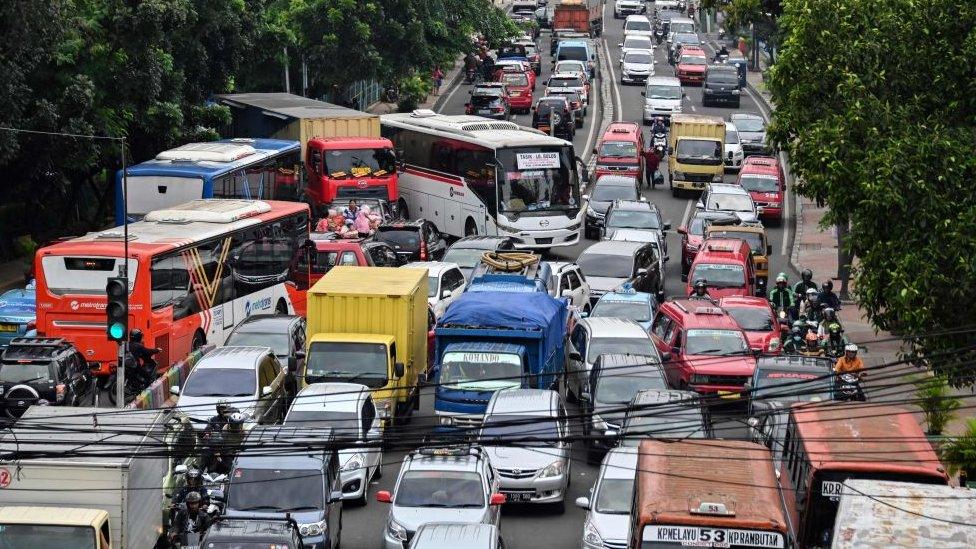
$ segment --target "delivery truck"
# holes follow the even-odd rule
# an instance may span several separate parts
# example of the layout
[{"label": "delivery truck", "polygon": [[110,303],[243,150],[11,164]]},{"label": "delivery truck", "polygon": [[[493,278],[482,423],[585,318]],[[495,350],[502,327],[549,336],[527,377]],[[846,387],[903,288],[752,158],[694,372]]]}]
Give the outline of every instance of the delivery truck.
[{"label": "delivery truck", "polygon": [[306,175],[305,197],[317,216],[322,216],[329,205],[337,201],[345,203],[352,199],[381,199],[396,204],[399,197],[397,186],[397,162],[392,142],[380,135],[380,124],[378,115],[287,93],[246,93],[218,95],[218,102],[231,108],[232,122],[223,132],[233,137],[249,138],[262,137],[295,140],[301,143]]},{"label": "delivery truck", "polygon": [[418,381],[425,378],[427,365],[427,306],[428,273],[426,269],[412,269],[335,266],[307,292],[307,357],[301,377],[304,385],[319,382],[353,382],[365,385],[373,390],[373,401],[385,426],[407,421],[414,410],[419,409],[419,394]]},{"label": "delivery truck", "polygon": [[709,182],[722,182],[724,173],[723,155],[725,136],[725,123],[720,117],[688,114],[673,114],[671,121],[671,126],[668,137],[668,166],[670,185],[673,196],[678,196],[681,191],[702,191]]},{"label": "delivery truck", "polygon": [[439,419],[439,429],[471,428],[481,424],[489,399],[496,391],[507,388],[529,388],[556,389],[565,395],[565,341],[569,310],[566,298],[554,298],[543,292],[469,292],[453,302],[435,328],[435,364],[432,378],[435,383],[435,413]]},{"label": "delivery truck", "polygon": [[169,412],[164,411],[32,406],[16,424],[4,430],[0,437],[0,539],[11,536],[15,547],[39,547],[150,548],[156,546],[164,527],[164,485],[169,476],[168,459],[164,456],[168,431],[165,425]]},{"label": "delivery truck", "polygon": [[584,33],[593,38],[598,36],[602,33],[603,3],[599,0],[561,0],[554,8],[552,23],[552,28],[554,32],[558,30],[571,30],[578,33]]}]

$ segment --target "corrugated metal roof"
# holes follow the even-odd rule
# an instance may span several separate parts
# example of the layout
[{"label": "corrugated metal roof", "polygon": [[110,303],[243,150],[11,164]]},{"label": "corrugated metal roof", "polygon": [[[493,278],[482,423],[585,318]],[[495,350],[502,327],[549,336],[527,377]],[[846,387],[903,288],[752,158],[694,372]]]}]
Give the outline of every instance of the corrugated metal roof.
[{"label": "corrugated metal roof", "polygon": [[309,118],[328,118],[347,119],[372,118],[374,115],[345,107],[288,93],[279,92],[277,93],[250,93],[217,95],[218,102],[234,107],[244,106],[256,108],[298,119]]},{"label": "corrugated metal roof", "polygon": [[976,547],[976,490],[964,488],[880,480],[850,479],[845,483],[837,513],[832,549],[867,549],[912,548],[968,549]]}]

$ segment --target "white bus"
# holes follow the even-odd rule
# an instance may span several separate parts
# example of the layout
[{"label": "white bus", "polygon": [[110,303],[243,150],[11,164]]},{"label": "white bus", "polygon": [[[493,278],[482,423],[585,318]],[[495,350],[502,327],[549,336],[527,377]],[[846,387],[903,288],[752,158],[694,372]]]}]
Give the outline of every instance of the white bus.
[{"label": "white bus", "polygon": [[427,110],[381,116],[383,136],[391,139],[404,165],[399,179],[400,211],[410,218],[423,218],[434,223],[442,233],[456,237],[475,235],[498,235],[516,237],[519,247],[535,249],[570,246],[579,242],[584,212],[580,194],[581,182],[585,184],[588,178],[585,165],[575,154],[572,143],[505,121],[495,121],[480,117],[440,115]]}]

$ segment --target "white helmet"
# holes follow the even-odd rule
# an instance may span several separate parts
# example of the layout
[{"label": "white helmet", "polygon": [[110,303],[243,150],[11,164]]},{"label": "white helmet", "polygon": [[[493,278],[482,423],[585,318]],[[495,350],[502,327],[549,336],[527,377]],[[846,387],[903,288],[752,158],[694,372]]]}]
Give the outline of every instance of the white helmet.
[{"label": "white helmet", "polygon": [[858,350],[858,346],[856,344],[852,343],[848,343],[844,348],[845,352],[855,352],[855,354]]}]

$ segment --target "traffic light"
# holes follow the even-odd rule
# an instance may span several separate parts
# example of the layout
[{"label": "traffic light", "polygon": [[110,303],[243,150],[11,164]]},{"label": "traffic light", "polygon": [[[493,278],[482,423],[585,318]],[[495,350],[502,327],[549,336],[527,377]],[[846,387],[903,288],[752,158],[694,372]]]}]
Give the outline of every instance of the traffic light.
[{"label": "traffic light", "polygon": [[106,292],[107,296],[106,319],[107,336],[111,341],[124,342],[128,333],[127,323],[128,319],[128,282],[126,277],[112,277],[107,279]]}]

